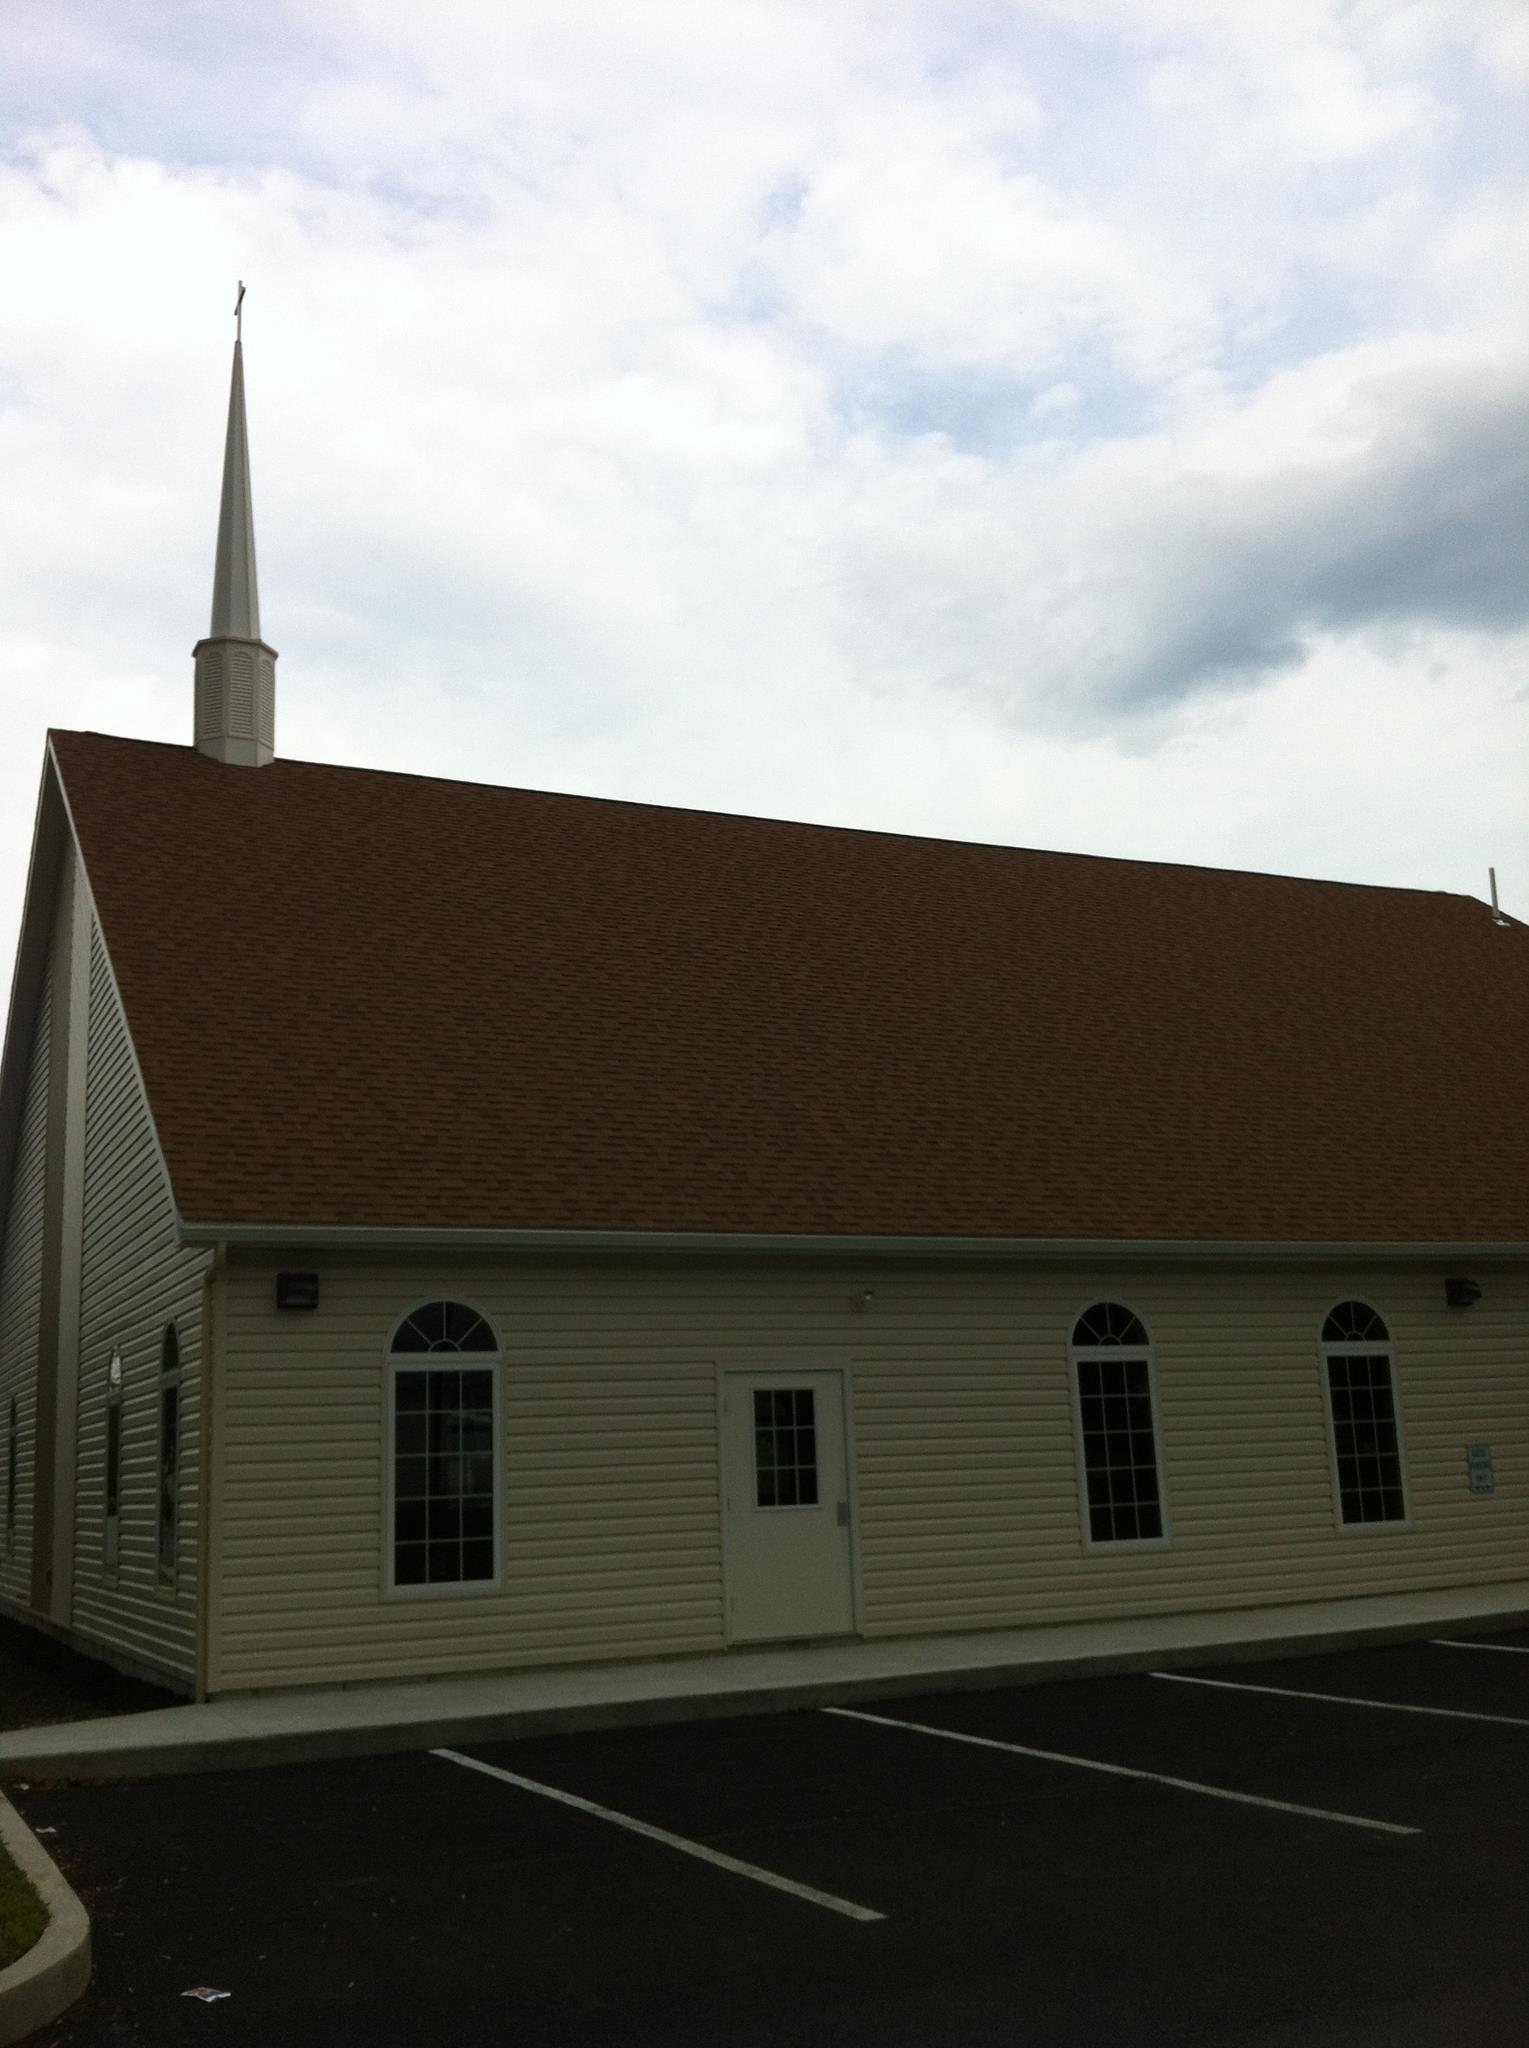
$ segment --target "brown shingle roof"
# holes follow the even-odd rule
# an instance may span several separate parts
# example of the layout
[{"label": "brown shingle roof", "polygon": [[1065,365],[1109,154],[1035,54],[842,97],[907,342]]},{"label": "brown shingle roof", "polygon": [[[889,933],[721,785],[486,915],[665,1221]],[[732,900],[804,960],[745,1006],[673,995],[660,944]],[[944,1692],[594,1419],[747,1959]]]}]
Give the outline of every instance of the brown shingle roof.
[{"label": "brown shingle roof", "polygon": [[1529,932],[1463,897],[847,831],[283,761],[257,771],[223,767],[180,747],[59,733],[53,743],[183,1216],[197,1222],[991,1237],[1503,1242],[1529,1239]]}]

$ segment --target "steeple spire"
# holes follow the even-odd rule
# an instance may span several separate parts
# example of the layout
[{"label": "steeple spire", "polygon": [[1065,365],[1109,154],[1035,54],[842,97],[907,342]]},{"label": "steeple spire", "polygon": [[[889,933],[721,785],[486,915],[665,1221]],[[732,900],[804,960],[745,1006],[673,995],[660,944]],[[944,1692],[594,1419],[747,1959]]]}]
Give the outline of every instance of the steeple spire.
[{"label": "steeple spire", "polygon": [[195,646],[195,743],[197,750],[221,761],[241,765],[265,765],[274,757],[274,668],[277,655],[261,638],[242,357],[242,305],[246,288],[241,281],[235,309],[236,327],[209,634]]}]

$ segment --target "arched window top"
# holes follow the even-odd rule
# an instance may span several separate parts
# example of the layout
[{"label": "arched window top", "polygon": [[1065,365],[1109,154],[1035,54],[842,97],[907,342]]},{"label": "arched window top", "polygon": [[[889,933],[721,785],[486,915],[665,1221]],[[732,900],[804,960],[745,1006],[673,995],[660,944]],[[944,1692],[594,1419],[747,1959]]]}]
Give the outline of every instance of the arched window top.
[{"label": "arched window top", "polygon": [[1366,1303],[1349,1299],[1336,1305],[1328,1315],[1322,1329],[1323,1344],[1340,1345],[1387,1343],[1389,1334],[1385,1323],[1376,1311]]},{"label": "arched window top", "polygon": [[178,1335],[174,1323],[166,1325],[162,1340],[160,1367],[162,1376],[167,1376],[179,1369],[179,1348]]},{"label": "arched window top", "polygon": [[390,1349],[395,1354],[442,1353],[495,1353],[499,1347],[492,1329],[477,1311],[459,1302],[442,1300],[426,1304],[407,1316],[394,1335]]},{"label": "arched window top", "polygon": [[1105,1301],[1095,1303],[1079,1317],[1072,1334],[1072,1345],[1079,1347],[1125,1347],[1144,1350],[1150,1347],[1146,1330],[1137,1316],[1120,1303]]}]

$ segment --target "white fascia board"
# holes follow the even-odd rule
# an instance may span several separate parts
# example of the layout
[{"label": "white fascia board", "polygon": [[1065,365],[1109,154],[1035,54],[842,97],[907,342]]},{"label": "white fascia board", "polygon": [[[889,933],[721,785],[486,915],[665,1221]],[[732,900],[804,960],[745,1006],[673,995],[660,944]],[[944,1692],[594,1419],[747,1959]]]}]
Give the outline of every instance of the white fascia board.
[{"label": "white fascia board", "polygon": [[62,786],[50,739],[45,747],[3,1045],[0,1055],[0,1242],[3,1237],[15,1170],[15,1151],[22,1117],[39,1000],[51,951],[58,879],[65,836],[66,809],[62,801]]},{"label": "white fascia board", "polygon": [[1434,1263],[1441,1260],[1518,1261],[1529,1259],[1529,1243],[1190,1240],[845,1236],[781,1233],[421,1228],[182,1222],[180,1231],[183,1244],[223,1244],[232,1249],[470,1252],[497,1250],[542,1253],[913,1260],[1148,1262],[1327,1262]]},{"label": "white fascia board", "polygon": [[[113,995],[121,1014],[131,1067],[145,1107],[153,1150],[169,1196],[178,1231],[183,1234],[179,1206],[158,1130],[153,1100],[149,1092],[134,1038],[131,1017],[122,996],[103,922],[99,916],[79,836],[74,822],[62,773],[53,761],[56,786],[76,857],[76,870],[83,887],[86,914],[92,929],[99,938]],[[86,1028],[88,1033],[89,977],[87,968]],[[52,762],[53,750],[50,738],[49,755]]]}]

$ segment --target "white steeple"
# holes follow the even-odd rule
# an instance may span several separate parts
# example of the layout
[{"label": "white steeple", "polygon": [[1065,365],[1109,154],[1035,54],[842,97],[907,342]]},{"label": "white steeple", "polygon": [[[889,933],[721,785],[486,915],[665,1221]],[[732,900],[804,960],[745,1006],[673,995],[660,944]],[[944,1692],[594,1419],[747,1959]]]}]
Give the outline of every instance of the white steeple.
[{"label": "white steeple", "polygon": [[245,290],[241,281],[236,309],[236,330],[209,634],[195,646],[195,743],[197,750],[219,761],[241,765],[265,765],[274,758],[274,671],[277,653],[260,638],[258,590],[242,365],[242,302]]}]

